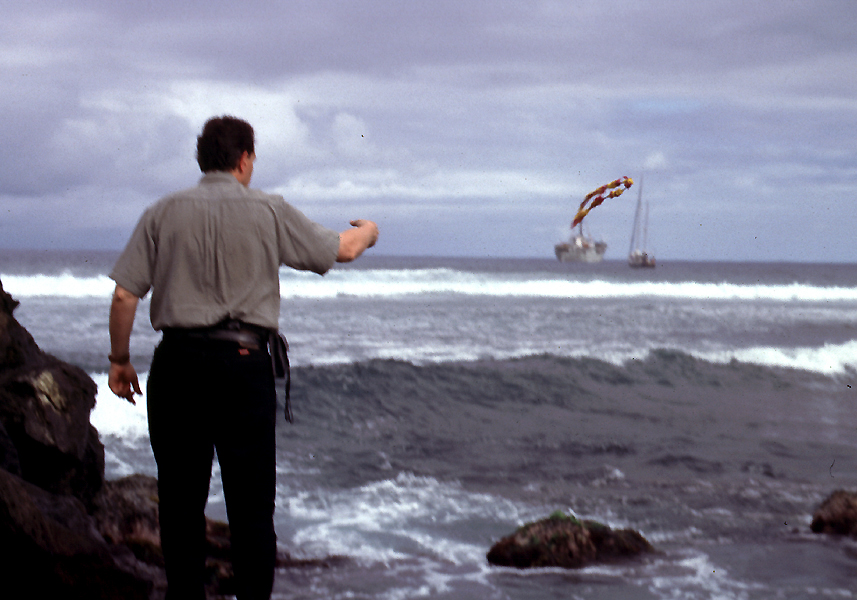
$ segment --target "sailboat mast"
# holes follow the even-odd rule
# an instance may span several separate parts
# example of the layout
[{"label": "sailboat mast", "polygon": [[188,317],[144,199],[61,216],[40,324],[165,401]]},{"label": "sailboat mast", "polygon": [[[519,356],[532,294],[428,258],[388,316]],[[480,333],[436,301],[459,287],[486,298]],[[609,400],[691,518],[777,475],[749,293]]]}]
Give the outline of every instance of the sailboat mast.
[{"label": "sailboat mast", "polygon": [[647,240],[648,236],[648,230],[649,208],[649,204],[647,199],[645,206],[645,217],[643,221],[643,233],[642,250],[647,252],[648,246]]},{"label": "sailboat mast", "polygon": [[642,201],[642,176],[641,176],[639,185],[638,200],[636,207],[633,227],[629,252],[629,256],[635,250],[640,234],[640,216]]}]

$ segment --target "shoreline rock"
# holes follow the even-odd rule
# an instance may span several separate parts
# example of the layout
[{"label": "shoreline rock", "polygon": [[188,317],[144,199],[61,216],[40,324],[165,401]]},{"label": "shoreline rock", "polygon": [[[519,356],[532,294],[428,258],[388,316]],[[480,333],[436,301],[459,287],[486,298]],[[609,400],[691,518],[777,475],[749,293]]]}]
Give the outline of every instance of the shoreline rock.
[{"label": "shoreline rock", "polygon": [[575,569],[598,563],[610,563],[626,560],[655,551],[651,544],[639,533],[629,529],[615,530],[598,522],[586,520],[582,521],[557,511],[545,519],[523,525],[511,535],[503,538],[493,545],[487,555],[487,559],[490,564],[522,569],[552,567]]},{"label": "shoreline rock", "polygon": [[[42,351],[28,331],[12,315],[19,303],[4,290],[0,281],[0,545],[6,558],[0,561],[0,578],[3,582],[3,597],[10,600],[44,597],[68,600],[156,600],[163,598],[166,588],[159,534],[157,480],[151,476],[135,475],[111,481],[105,479],[104,449],[96,429],[90,424],[90,413],[95,405],[97,386],[84,371]],[[207,520],[209,595],[228,595],[232,593],[229,528],[227,523]],[[345,559],[330,557],[323,559],[296,560],[285,553],[278,554],[279,567],[330,567]]]},{"label": "shoreline rock", "polygon": [[105,489],[103,448],[96,429],[90,424],[90,413],[95,404],[97,386],[84,371],[42,351],[30,334],[12,315],[18,304],[3,288],[0,281],[0,544],[6,557],[0,564],[5,598],[47,597],[95,600],[117,598],[149,600],[157,595],[158,573],[134,558],[126,547],[109,544],[100,532],[94,515]]}]

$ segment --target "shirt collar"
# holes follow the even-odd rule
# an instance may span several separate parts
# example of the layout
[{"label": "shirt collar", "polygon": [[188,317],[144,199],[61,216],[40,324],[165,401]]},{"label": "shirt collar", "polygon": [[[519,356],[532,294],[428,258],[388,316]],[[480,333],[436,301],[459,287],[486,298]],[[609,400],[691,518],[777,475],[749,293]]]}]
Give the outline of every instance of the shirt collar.
[{"label": "shirt collar", "polygon": [[200,184],[217,183],[234,183],[238,185],[241,185],[235,177],[230,172],[224,171],[210,171],[212,172],[204,173],[200,180]]}]

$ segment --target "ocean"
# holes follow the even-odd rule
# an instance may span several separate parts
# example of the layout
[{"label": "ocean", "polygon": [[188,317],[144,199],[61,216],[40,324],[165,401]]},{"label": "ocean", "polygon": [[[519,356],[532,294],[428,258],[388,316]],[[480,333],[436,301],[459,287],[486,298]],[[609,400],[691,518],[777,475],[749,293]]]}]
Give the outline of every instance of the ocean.
[{"label": "ocean", "polygon": [[[857,488],[857,265],[662,262],[655,270],[633,270],[620,260],[587,265],[536,259],[400,258],[373,256],[362,259],[336,268],[323,277],[281,269],[281,327],[292,347],[294,424],[279,423],[277,529],[281,548],[300,558],[344,557],[326,567],[279,570],[273,596],[278,599],[721,599],[857,598],[857,541],[810,533],[811,512],[834,490]],[[134,473],[157,474],[149,446],[143,399],[134,407],[113,396],[106,387],[108,307],[114,283],[106,276],[117,255],[105,252],[0,251],[0,281],[21,304],[14,314],[44,350],[85,369],[100,387],[92,419],[105,445],[108,479]],[[494,541],[557,510],[642,532],[658,552],[621,565],[525,571],[490,566],[484,557]],[[144,299],[135,324],[131,355],[144,384],[158,334],[151,329]],[[226,517],[216,463],[208,507],[210,517]]]}]

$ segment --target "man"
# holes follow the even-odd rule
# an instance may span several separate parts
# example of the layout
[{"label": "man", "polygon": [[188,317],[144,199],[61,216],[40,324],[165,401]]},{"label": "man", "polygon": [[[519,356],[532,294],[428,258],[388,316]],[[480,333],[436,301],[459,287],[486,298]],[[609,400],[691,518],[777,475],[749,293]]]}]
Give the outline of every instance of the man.
[{"label": "man", "polygon": [[372,221],[354,220],[351,229],[339,233],[312,222],[280,197],[249,188],[255,157],[253,128],[243,120],[225,116],[208,120],[197,140],[197,160],[204,175],[197,186],[165,197],[145,211],[110,276],[117,283],[111,305],[109,328],[111,343],[109,386],[114,393],[132,403],[141,390],[129,354],[129,341],[138,301],[151,289],[151,323],[164,334],[152,360],[147,392],[150,439],[157,465],[161,535],[170,600],[204,599],[205,509],[215,448],[219,460],[232,539],[233,567],[239,600],[270,598],[277,545],[274,531],[276,398],[269,342],[279,325],[279,265],[323,274],[336,262],[352,261],[377,242],[378,228]]}]

